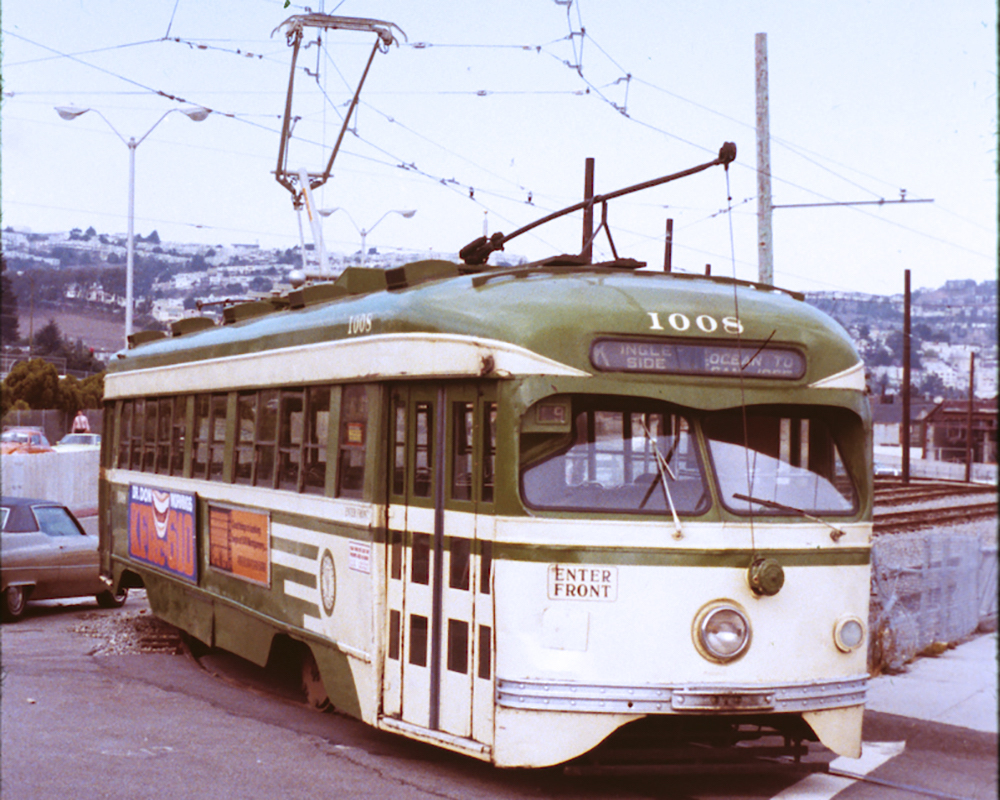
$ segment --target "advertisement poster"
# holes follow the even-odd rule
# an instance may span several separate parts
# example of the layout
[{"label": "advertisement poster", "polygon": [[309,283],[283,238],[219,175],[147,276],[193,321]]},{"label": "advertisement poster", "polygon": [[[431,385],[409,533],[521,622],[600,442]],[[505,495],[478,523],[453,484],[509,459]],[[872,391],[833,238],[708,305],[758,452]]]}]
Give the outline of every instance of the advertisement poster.
[{"label": "advertisement poster", "polygon": [[209,563],[212,568],[243,579],[266,586],[270,586],[270,521],[269,514],[223,506],[209,505]]},{"label": "advertisement poster", "polygon": [[128,549],[130,557],[138,561],[149,564],[186,580],[197,583],[196,527],[195,522],[195,494],[175,492],[130,483],[128,505],[129,530]]}]

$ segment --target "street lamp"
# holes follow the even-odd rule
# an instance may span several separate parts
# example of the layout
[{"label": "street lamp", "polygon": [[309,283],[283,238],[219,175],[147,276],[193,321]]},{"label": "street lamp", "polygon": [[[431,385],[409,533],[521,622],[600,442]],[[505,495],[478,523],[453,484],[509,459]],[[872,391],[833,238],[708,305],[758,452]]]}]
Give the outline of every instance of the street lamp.
[{"label": "street lamp", "polygon": [[54,108],[62,119],[70,121],[90,111],[101,117],[118,137],[129,149],[129,182],[126,284],[125,348],[128,348],[128,337],[132,334],[133,320],[134,226],[135,150],[156,127],[169,115],[174,112],[184,113],[191,121],[200,122],[207,118],[211,111],[200,106],[186,109],[174,108],[167,111],[137,141],[133,136],[127,141],[105,116],[99,110],[72,106],[59,106]]},{"label": "street lamp", "polygon": [[361,236],[361,266],[364,267],[366,262],[366,236],[387,216],[393,213],[398,214],[407,219],[411,218],[416,214],[416,210],[409,209],[405,210],[394,209],[386,212],[372,225],[368,229],[360,228],[355,222],[349,213],[345,209],[338,207],[321,209],[317,212],[322,216],[327,217],[339,210],[343,211]]}]

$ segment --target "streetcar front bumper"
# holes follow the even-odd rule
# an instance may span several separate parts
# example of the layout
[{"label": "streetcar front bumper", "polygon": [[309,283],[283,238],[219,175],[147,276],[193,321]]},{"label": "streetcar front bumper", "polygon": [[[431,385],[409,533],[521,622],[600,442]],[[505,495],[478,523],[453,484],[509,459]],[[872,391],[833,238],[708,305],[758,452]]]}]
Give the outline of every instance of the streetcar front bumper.
[{"label": "streetcar front bumper", "polygon": [[568,682],[497,679],[497,702],[500,706],[525,710],[628,714],[675,714],[768,712],[781,713],[798,713],[862,705],[865,700],[867,675],[853,678],[768,685],[715,684],[630,686],[605,684],[590,685]]}]

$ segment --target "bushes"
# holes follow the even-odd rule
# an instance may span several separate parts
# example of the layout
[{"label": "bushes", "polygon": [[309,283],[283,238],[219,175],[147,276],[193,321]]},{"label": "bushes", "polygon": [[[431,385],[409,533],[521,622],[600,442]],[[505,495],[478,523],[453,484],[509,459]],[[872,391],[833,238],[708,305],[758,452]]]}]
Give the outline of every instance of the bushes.
[{"label": "bushes", "polygon": [[15,407],[35,409],[60,409],[72,415],[82,408],[100,408],[103,398],[103,373],[91,376],[82,381],[71,376],[61,379],[55,366],[45,360],[37,358],[16,363],[0,387],[0,417]]}]

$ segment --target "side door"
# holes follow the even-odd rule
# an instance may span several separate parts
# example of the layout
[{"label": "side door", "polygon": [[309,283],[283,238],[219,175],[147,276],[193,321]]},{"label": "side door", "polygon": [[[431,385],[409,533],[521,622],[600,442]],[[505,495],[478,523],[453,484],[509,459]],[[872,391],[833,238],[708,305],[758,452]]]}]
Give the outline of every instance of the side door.
[{"label": "side door", "polygon": [[493,607],[490,581],[496,405],[494,384],[456,384],[445,387],[417,384],[393,386],[390,427],[389,532],[386,611],[387,648],[383,674],[383,713],[413,724],[485,743],[492,742]]}]

